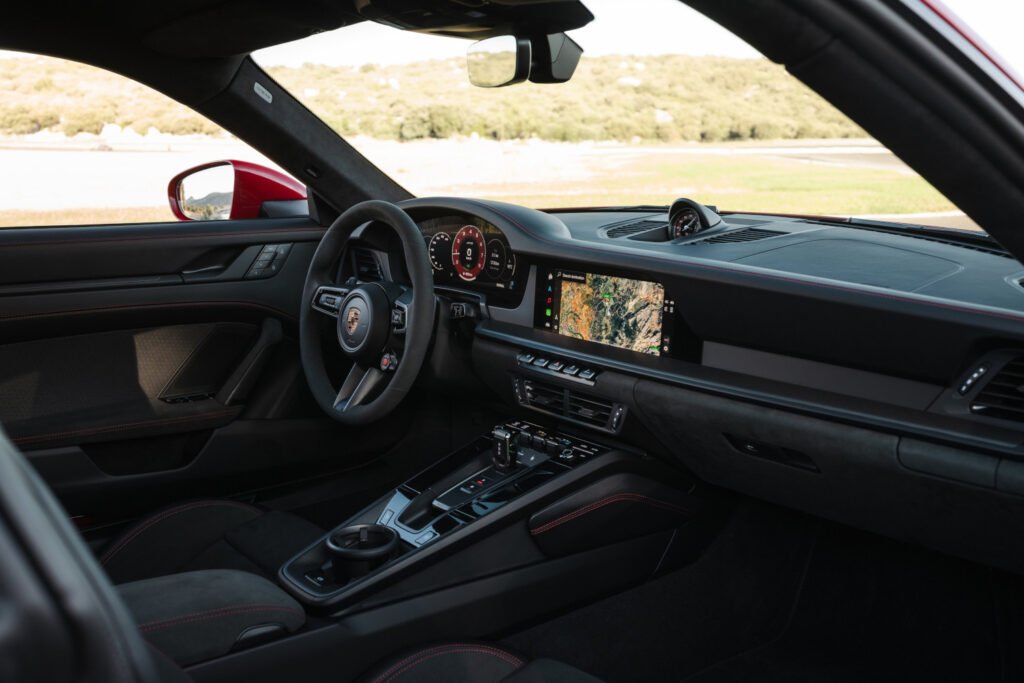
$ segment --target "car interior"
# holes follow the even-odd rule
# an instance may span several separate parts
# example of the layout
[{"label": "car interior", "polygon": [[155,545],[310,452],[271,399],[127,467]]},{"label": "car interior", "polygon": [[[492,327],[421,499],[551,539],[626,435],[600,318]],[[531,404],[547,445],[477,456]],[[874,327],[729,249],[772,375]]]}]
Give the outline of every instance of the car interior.
[{"label": "car interior", "polygon": [[[516,36],[513,81],[559,84],[570,77],[581,48],[564,35],[593,19],[585,0],[296,0],[286,3],[203,0],[143,6],[118,0],[100,15],[88,2],[54,11],[13,7],[0,26],[0,46],[84,62],[130,77],[195,109],[275,161],[295,179],[242,162],[220,162],[253,196],[218,222],[180,190],[189,173],[171,180],[169,195],[178,222],[0,229],[0,612],[0,680],[48,682],[508,681],[512,683],[614,681],[1012,681],[1024,675],[1024,402],[1024,114],[1002,75],[915,1],[685,0],[687,4],[742,37],[863,126],[986,229],[976,234],[868,220],[737,212],[669,196],[664,205],[538,210],[510,203],[462,197],[414,197],[335,133],[251,60],[253,50],[359,22],[476,40]],[[585,323],[596,333],[585,341],[572,331]]]}]

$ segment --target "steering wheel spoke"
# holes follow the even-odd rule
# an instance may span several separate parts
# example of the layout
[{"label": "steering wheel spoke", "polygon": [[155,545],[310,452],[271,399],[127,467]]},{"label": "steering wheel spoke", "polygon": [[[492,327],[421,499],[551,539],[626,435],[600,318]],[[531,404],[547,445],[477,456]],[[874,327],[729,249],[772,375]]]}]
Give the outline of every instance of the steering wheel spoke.
[{"label": "steering wheel spoke", "polygon": [[386,373],[375,367],[364,368],[357,364],[353,364],[334,401],[334,409],[343,413],[353,408],[363,404],[386,379]]},{"label": "steering wheel spoke", "polygon": [[314,296],[310,303],[313,310],[336,319],[339,314],[340,306],[349,292],[349,289],[344,288],[331,285],[322,285],[316,289]]}]

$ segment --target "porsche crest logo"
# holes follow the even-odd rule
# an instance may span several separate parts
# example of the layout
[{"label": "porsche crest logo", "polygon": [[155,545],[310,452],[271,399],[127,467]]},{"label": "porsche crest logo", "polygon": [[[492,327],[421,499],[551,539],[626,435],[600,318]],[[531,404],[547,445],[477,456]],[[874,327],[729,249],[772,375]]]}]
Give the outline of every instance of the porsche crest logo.
[{"label": "porsche crest logo", "polygon": [[348,309],[346,313],[346,318],[345,322],[346,326],[346,331],[348,335],[353,335],[358,327],[360,319],[360,311],[354,306]]}]

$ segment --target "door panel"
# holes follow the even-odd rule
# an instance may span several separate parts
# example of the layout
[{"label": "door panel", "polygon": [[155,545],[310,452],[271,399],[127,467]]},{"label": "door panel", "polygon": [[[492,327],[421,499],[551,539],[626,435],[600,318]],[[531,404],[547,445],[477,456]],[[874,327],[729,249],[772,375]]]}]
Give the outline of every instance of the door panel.
[{"label": "door panel", "polygon": [[200,323],[49,338],[0,346],[0,419],[17,445],[25,450],[110,440],[112,436],[131,439],[157,431],[175,432],[200,422],[210,428],[227,422],[239,411],[212,400],[255,341],[256,327],[245,323]]},{"label": "door panel", "polygon": [[[343,469],[375,456],[402,437],[407,420],[396,420],[388,430],[345,428],[322,414],[308,395],[299,362],[295,337],[303,280],[323,229],[308,219],[289,219],[0,230],[0,421],[73,512],[113,520],[178,498],[251,492],[323,471]],[[284,260],[268,275],[252,278],[250,270],[267,245],[291,245]],[[225,388],[244,374],[239,368],[254,369],[237,401],[227,401]],[[267,340],[266,329],[276,330],[273,348],[254,348]]]}]

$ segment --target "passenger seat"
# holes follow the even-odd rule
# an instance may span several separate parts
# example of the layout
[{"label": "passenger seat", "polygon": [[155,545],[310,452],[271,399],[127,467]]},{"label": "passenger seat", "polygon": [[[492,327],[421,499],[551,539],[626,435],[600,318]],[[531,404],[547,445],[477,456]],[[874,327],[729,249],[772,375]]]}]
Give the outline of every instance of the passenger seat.
[{"label": "passenger seat", "polygon": [[541,659],[529,661],[503,648],[481,643],[449,643],[419,649],[387,661],[360,679],[360,683],[602,683],[599,679],[555,660]]}]

